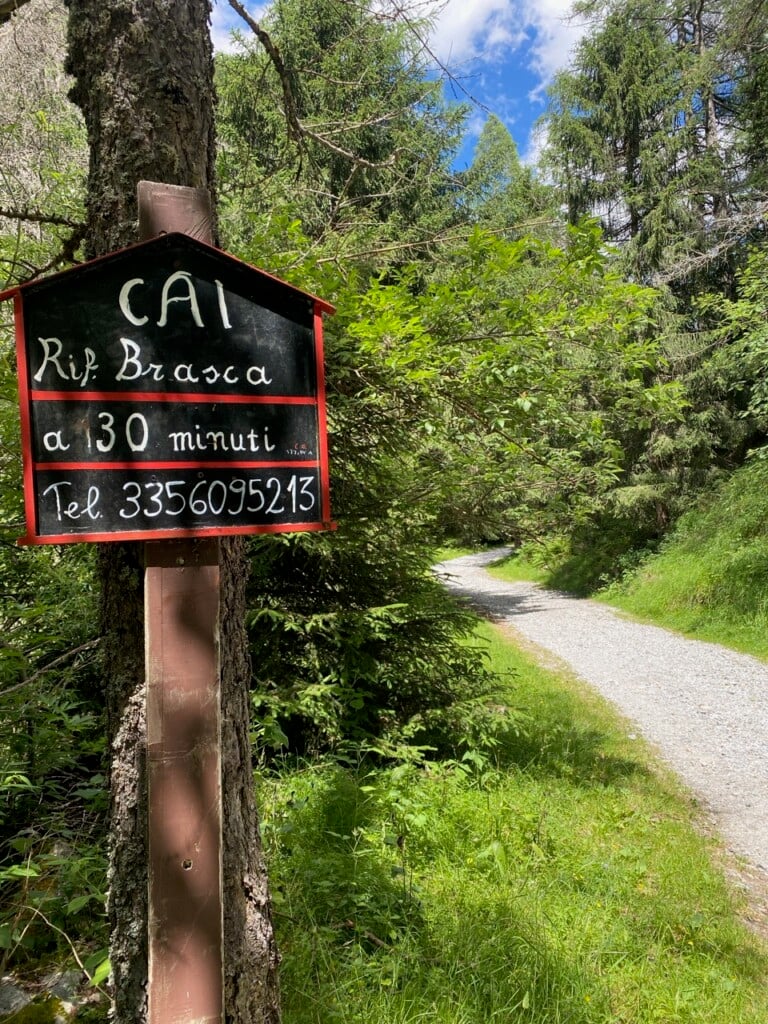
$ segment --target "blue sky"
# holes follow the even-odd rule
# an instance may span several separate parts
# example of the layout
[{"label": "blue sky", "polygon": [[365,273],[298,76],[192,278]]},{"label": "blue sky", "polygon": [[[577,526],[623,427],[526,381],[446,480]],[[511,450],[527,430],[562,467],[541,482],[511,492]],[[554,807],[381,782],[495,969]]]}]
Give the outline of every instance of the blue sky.
[{"label": "blue sky", "polygon": [[[510,129],[525,160],[534,161],[541,142],[533,130],[533,124],[545,108],[545,89],[555,72],[568,63],[573,47],[583,31],[583,25],[569,17],[572,0],[408,0],[377,0],[381,7],[406,7],[413,15],[424,16],[431,14],[432,26],[429,42],[430,49],[462,85],[449,87],[449,94],[464,101],[463,89],[477,101],[470,119],[470,137],[457,162],[459,168],[471,160],[472,141],[479,133],[488,110],[496,114]],[[214,44],[220,48],[227,48],[230,29],[235,25],[247,29],[225,0],[215,0],[213,18]],[[245,2],[245,6],[257,21],[265,14],[268,3]]]}]

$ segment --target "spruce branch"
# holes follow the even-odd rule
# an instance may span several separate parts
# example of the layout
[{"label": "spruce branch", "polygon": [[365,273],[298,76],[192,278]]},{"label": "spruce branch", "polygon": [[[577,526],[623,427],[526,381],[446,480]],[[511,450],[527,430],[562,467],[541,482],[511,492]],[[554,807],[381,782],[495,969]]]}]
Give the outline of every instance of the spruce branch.
[{"label": "spruce branch", "polygon": [[289,73],[284,62],[279,48],[274,42],[269,34],[248,12],[239,0],[229,0],[230,5],[245,22],[257,38],[265,50],[280,80],[283,93],[284,108],[289,130],[296,141],[300,141],[301,132],[296,105]]},{"label": "spruce branch", "polygon": [[240,0],[229,0],[230,6],[240,15],[264,48],[279,78],[283,96],[284,111],[290,136],[299,146],[306,139],[310,139],[351,162],[357,167],[376,169],[393,166],[402,152],[401,148],[394,151],[383,161],[371,161],[338,145],[325,136],[313,130],[303,123],[299,117],[290,72],[286,66],[279,48],[272,39],[270,35],[247,11]]}]

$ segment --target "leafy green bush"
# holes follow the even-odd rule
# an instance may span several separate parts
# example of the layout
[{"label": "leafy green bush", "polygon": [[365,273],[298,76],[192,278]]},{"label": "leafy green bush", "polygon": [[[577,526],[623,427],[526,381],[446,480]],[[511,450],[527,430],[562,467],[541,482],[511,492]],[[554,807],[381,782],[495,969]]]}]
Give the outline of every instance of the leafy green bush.
[{"label": "leafy green bush", "polygon": [[370,523],[363,529],[342,526],[335,536],[255,543],[250,599],[254,608],[248,619],[255,679],[254,703],[265,743],[295,753],[319,752],[343,744],[367,745],[391,754],[401,743],[435,741],[435,730],[428,731],[426,719],[474,697],[481,701],[490,684],[479,652],[458,642],[473,628],[474,617],[456,608],[428,572],[428,552],[408,541],[406,530],[388,518],[380,528]]},{"label": "leafy green bush", "polygon": [[103,909],[106,864],[103,849],[105,807],[103,704],[96,661],[98,650],[93,550],[84,545],[19,547],[15,540],[24,533],[18,415],[14,362],[9,334],[0,335],[0,579],[0,777],[0,964],[5,966],[56,953],[70,956],[69,935],[77,934],[99,947],[105,944]]}]

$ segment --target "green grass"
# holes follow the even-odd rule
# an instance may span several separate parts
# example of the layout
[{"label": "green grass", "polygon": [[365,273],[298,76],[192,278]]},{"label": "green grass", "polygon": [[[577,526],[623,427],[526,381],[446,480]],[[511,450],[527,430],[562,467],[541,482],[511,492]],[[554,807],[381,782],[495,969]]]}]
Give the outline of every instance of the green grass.
[{"label": "green grass", "polygon": [[768,461],[757,461],[740,469],[715,493],[710,495],[685,517],[657,555],[650,558],[624,580],[602,592],[599,597],[635,615],[699,638],[721,643],[768,660]]},{"label": "green grass", "polygon": [[[699,639],[720,643],[768,661],[768,461],[760,460],[738,469],[718,490],[705,496],[679,523],[657,553],[649,555],[619,581],[591,595],[637,617]],[[561,567],[568,554],[554,546],[548,569],[541,565],[533,548],[490,569],[497,578],[557,585],[565,574]]]},{"label": "green grass", "polygon": [[491,731],[477,749],[440,762],[374,768],[364,763],[287,768],[260,784],[280,946],[285,1024],[490,1024],[672,1024],[763,1024],[768,1018],[767,955],[739,921],[737,903],[712,863],[709,843],[696,832],[692,804],[608,706],[567,677],[557,676],[531,663],[489,625],[479,629],[508,693],[498,699],[526,712],[523,727]]},{"label": "green grass", "polygon": [[534,561],[523,551],[493,564],[488,567],[488,572],[497,578],[511,582],[520,581],[532,582],[547,585],[549,581],[549,574],[548,570]]}]

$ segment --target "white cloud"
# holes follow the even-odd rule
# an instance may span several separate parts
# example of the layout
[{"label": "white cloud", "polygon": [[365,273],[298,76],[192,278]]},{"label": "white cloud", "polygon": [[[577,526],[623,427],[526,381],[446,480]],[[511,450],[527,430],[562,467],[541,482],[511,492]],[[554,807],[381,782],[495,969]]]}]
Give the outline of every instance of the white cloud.
[{"label": "white cloud", "polygon": [[540,86],[537,91],[543,90],[551,80],[555,72],[567,64],[574,48],[584,31],[584,23],[570,16],[572,0],[524,0],[524,15],[527,21],[535,30],[535,39],[531,49],[532,68],[540,77]]},{"label": "white cloud", "polygon": [[519,121],[516,133],[521,140],[522,160],[534,165],[547,141],[545,129],[532,125],[536,110],[540,111],[545,90],[558,70],[567,66],[585,29],[584,21],[571,17],[572,0],[443,0],[436,0],[431,44],[436,54],[450,70],[464,78],[475,77],[468,85],[468,92],[489,105],[510,129]]},{"label": "white cloud", "polygon": [[522,59],[539,78],[542,90],[547,85],[555,71],[567,63],[573,47],[580,37],[583,27],[569,19],[572,0],[449,0],[438,7],[430,43],[438,57],[450,66],[474,60],[496,63],[509,59],[510,55],[519,51]]},{"label": "white cloud", "polygon": [[[568,19],[573,0],[406,0],[405,9],[416,18],[432,13],[433,27],[429,44],[437,57],[454,71],[460,72],[465,65],[500,64],[517,52],[540,80],[540,89],[545,88],[555,71],[566,64],[572,49],[582,32],[582,26]],[[216,50],[232,50],[231,32],[234,27],[248,34],[248,27],[225,0],[213,0],[212,35]],[[269,6],[268,2],[246,2],[246,9],[256,21],[261,20]],[[374,7],[393,13],[403,6],[402,0],[393,5],[391,0],[374,0]]]},{"label": "white cloud", "polygon": [[465,133],[467,138],[476,142],[481,133],[485,123],[485,116],[479,110],[475,109],[467,121],[465,128]]},{"label": "white cloud", "polygon": [[524,164],[535,168],[539,166],[542,154],[546,147],[548,142],[548,133],[545,125],[537,125],[529,132],[527,149],[521,154],[521,159]]},{"label": "white cloud", "polygon": [[439,59],[450,66],[481,56],[486,60],[499,56],[502,49],[515,50],[523,41],[525,36],[512,0],[448,0],[438,10],[430,41],[431,46]]},{"label": "white cloud", "polygon": [[[214,0],[211,21],[211,35],[214,47],[217,52],[231,52],[238,47],[233,43],[231,34],[234,29],[238,29],[246,37],[250,34],[250,30],[245,22],[229,4],[226,0]],[[249,15],[257,22],[262,19],[270,3],[245,3],[244,5]]]}]

